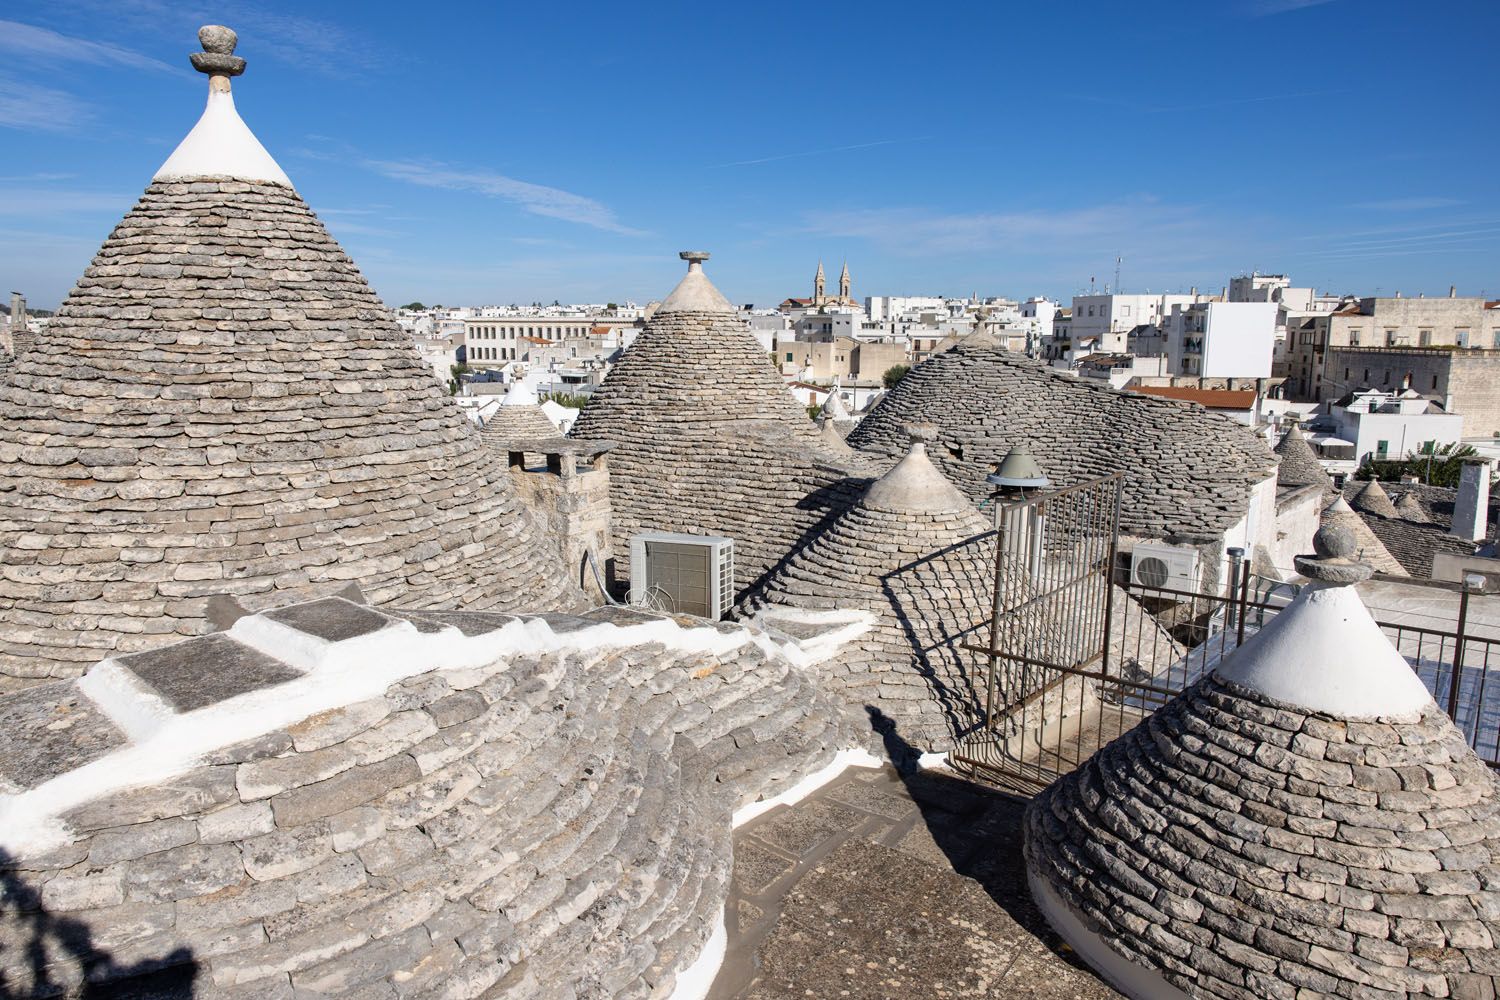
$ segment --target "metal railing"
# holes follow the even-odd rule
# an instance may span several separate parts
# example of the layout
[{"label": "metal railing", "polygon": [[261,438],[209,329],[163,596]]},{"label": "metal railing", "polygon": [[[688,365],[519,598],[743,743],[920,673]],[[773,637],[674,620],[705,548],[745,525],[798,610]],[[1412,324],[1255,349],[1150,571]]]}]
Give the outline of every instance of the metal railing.
[{"label": "metal railing", "polygon": [[[1123,602],[1117,625],[1121,635],[1132,634],[1137,647],[1124,650],[1120,682],[1101,684],[1101,697],[1146,712],[1153,711],[1214,668],[1218,662],[1255,634],[1295,597],[1296,587],[1254,577],[1247,563],[1235,561],[1223,594],[1198,594],[1119,581],[1132,600]],[[1500,767],[1500,677],[1490,678],[1492,670],[1500,671],[1500,637],[1470,623],[1472,586],[1425,585],[1458,592],[1458,606],[1452,629],[1420,626],[1376,617],[1376,622],[1480,756],[1493,767]],[[1175,642],[1184,653],[1161,669],[1146,669],[1142,663],[1163,663],[1160,646]],[[1159,632],[1130,624],[1150,616],[1163,626]]]}]

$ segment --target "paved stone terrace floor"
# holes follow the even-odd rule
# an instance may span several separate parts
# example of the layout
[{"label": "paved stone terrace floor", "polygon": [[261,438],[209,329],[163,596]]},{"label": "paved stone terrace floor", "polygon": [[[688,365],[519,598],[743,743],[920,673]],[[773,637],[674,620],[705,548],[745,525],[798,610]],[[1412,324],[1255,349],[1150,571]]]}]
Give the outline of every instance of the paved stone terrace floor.
[{"label": "paved stone terrace floor", "polygon": [[735,839],[736,860],[726,916],[729,940],[725,962],[708,1000],[887,1000],[891,998],[1050,998],[1098,1000],[1120,996],[1094,976],[1047,926],[1027,892],[1020,842],[1025,798],[983,787],[942,771],[903,775],[889,768],[851,768],[803,802],[778,808],[740,828]]}]

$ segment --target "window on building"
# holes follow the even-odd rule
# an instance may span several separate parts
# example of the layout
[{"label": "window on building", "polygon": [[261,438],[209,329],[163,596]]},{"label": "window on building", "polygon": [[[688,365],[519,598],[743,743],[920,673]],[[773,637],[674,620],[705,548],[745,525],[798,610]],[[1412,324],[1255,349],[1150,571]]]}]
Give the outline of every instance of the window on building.
[{"label": "window on building", "polygon": [[1344,377],[1345,381],[1348,381],[1350,376],[1350,369],[1346,368]]},{"label": "window on building", "polygon": [[1419,330],[1419,346],[1426,347],[1431,346],[1433,334],[1431,330]]},{"label": "window on building", "polygon": [[1382,460],[1387,457],[1389,446],[1388,440],[1377,440],[1376,454],[1377,458]]},{"label": "window on building", "polygon": [[1121,316],[1131,316],[1131,309],[1129,305],[1122,305],[1121,310]]},{"label": "window on building", "polygon": [[1391,381],[1391,375],[1390,370],[1386,370],[1384,377],[1383,385],[1389,386]]},{"label": "window on building", "polygon": [[1369,381],[1370,376],[1368,368],[1364,368],[1363,381],[1367,384]]},{"label": "window on building", "polygon": [[786,362],[793,362],[794,356],[792,352],[787,352],[785,356]]},{"label": "window on building", "polygon": [[1458,347],[1465,348],[1470,347],[1470,331],[1466,328],[1460,328],[1455,331],[1455,340]]},{"label": "window on building", "polygon": [[1435,374],[1431,376],[1431,387],[1434,391],[1438,388],[1438,384],[1439,380],[1437,375]]}]

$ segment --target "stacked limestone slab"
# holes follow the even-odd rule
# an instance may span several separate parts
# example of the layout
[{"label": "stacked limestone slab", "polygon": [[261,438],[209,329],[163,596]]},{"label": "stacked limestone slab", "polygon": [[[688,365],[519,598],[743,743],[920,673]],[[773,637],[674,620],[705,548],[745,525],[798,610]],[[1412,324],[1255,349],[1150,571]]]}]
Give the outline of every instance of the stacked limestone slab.
[{"label": "stacked limestone slab", "polygon": [[507,445],[519,442],[548,440],[560,436],[559,429],[545,414],[538,403],[536,394],[519,379],[510,385],[500,405],[481,428],[481,438],[499,451],[508,451]]},{"label": "stacked limestone slab", "polygon": [[691,254],[690,270],[588,402],[571,431],[571,437],[619,442],[610,459],[617,579],[628,573],[628,538],[643,530],[725,535],[735,539],[736,583],[741,592],[796,550],[858,496],[857,485],[846,482],[848,475],[868,475],[871,470],[861,460],[829,447],[740,317],[702,272],[703,255]]},{"label": "stacked limestone slab", "polygon": [[[0,907],[0,978],[10,996],[69,994],[222,997],[664,997],[721,920],[731,865],[731,813],[823,767],[847,740],[835,709],[802,669],[738,630],[616,612],[519,618],[487,613],[409,613],[404,620],[333,598],[242,620],[231,630],[102,664],[80,681],[59,681],[0,697],[6,753],[0,758],[4,907]],[[355,693],[365,676],[394,666],[405,676]],[[143,725],[141,708],[164,705]],[[253,733],[258,717],[277,723]],[[162,754],[178,766],[163,775]]]},{"label": "stacked limestone slab", "polygon": [[1500,983],[1500,883],[1500,785],[1376,625],[1350,585],[1369,575],[1347,530],[1325,525],[1315,540],[1320,557],[1298,557],[1298,569],[1315,583],[1208,676],[1035,800],[1027,814],[1026,849],[1033,894],[1055,928],[1121,991],[1132,998],[1387,997],[1489,997]]},{"label": "stacked limestone slab", "polygon": [[1323,512],[1321,519],[1322,524],[1337,527],[1349,532],[1354,541],[1357,557],[1372,566],[1375,571],[1391,576],[1405,577],[1410,575],[1399,560],[1393,555],[1362,516],[1358,513],[1340,496],[1336,497]]},{"label": "stacked limestone slab", "polygon": [[[179,176],[167,168],[116,227],[44,333],[18,359],[0,394],[0,681],[74,674],[106,652],[137,649],[209,629],[208,604],[222,597],[252,610],[356,584],[374,601],[433,607],[559,607],[574,602],[555,544],[540,535],[512,493],[505,474],[355,266],[294,189],[276,180],[234,178],[243,161],[209,141],[201,125],[168,164],[217,171],[215,176]],[[232,109],[225,79],[203,120],[250,135]]]},{"label": "stacked limestone slab", "polygon": [[960,645],[988,642],[988,630],[975,628],[982,619],[987,627],[992,593],[994,533],[972,503],[936,470],[918,439],[906,457],[866,491],[860,502],[839,517],[774,574],[747,606],[774,614],[780,608],[809,610],[858,609],[874,613],[874,626],[822,666],[825,688],[838,693],[853,717],[868,723],[867,709],[875,709],[894,722],[903,740],[927,750],[949,749],[956,738],[976,724],[983,706],[986,662]]},{"label": "stacked limestone slab", "polygon": [[943,430],[932,451],[939,469],[976,501],[993,492],[985,477],[1014,445],[1025,443],[1059,488],[1123,470],[1127,472],[1121,527],[1126,534],[1144,537],[1215,538],[1246,516],[1252,487],[1275,474],[1275,457],[1250,429],[1198,406],[1093,385],[1002,348],[991,335],[980,333],[927,360],[902,379],[848,436],[854,448],[890,455],[905,447],[904,425],[922,421],[936,422]]},{"label": "stacked limestone slab", "polygon": [[1298,425],[1294,423],[1288,429],[1274,449],[1280,460],[1277,471],[1278,485],[1299,487],[1316,485],[1322,493],[1332,493],[1334,489],[1332,481],[1322,466]]}]

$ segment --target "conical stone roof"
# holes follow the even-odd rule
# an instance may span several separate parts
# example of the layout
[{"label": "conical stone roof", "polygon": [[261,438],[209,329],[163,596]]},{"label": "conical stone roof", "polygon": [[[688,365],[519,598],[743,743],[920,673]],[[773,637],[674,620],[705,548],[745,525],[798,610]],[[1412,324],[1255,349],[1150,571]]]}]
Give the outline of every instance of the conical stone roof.
[{"label": "conical stone roof", "polygon": [[1394,505],[1378,480],[1372,478],[1357,494],[1353,502],[1354,509],[1360,512],[1374,514],[1384,517],[1397,517],[1398,514]]},{"label": "conical stone roof", "polygon": [[774,574],[749,606],[814,610],[853,609],[873,612],[876,624],[832,661],[824,664],[825,686],[839,691],[852,716],[866,723],[865,706],[876,708],[895,722],[903,738],[925,749],[946,749],[978,716],[983,696],[983,661],[959,646],[975,639],[968,631],[976,620],[987,617],[992,591],[993,531],[975,507],[931,462],[919,437],[898,464],[868,488],[860,502],[841,515]]},{"label": "conical stone roof", "polygon": [[244,127],[227,99],[228,77],[219,74],[203,121],[168,163],[212,172],[198,177],[165,169],[110,235],[43,335],[19,359],[0,396],[0,674],[12,678],[72,674],[103,656],[209,630],[209,604],[221,596],[255,609],[358,583],[369,600],[427,607],[554,607],[574,601],[559,559],[510,490],[506,476],[356,267],[293,188],[269,176],[265,161],[246,149]]},{"label": "conical stone roof", "polygon": [[1433,520],[1427,507],[1412,491],[1406,490],[1394,501],[1394,510],[1401,519],[1415,524],[1432,524]]},{"label": "conical stone roof", "polygon": [[830,449],[745,323],[702,271],[703,253],[688,251],[689,271],[589,400],[569,434],[578,439],[608,439],[619,444],[610,456],[612,517],[618,580],[628,571],[628,538],[644,529],[725,535],[735,538],[736,584],[741,592],[807,540],[816,529],[857,497],[857,486],[843,482],[850,472],[867,474],[870,469],[850,453]]},{"label": "conical stone roof", "polygon": [[1272,476],[1276,462],[1269,448],[1244,426],[1196,406],[1097,386],[1000,347],[993,337],[982,332],[923,362],[897,384],[849,435],[848,442],[856,448],[891,455],[905,447],[903,427],[911,423],[933,421],[943,429],[931,452],[937,464],[972,500],[982,500],[993,490],[984,478],[1015,444],[1026,443],[1059,488],[1122,470],[1127,471],[1121,530],[1142,537],[1218,537],[1247,513],[1252,486]]},{"label": "conical stone roof", "polygon": [[521,379],[516,379],[508,387],[500,405],[481,428],[481,436],[486,442],[502,449],[508,442],[537,441],[560,437],[561,433],[540,407],[536,393]]},{"label": "conical stone roof", "polygon": [[1298,558],[1298,570],[1317,581],[1213,672],[1035,799],[1026,817],[1026,858],[1034,897],[1053,925],[1079,953],[1129,996],[1219,998],[1274,996],[1488,996],[1497,971],[1492,942],[1500,932],[1500,785],[1381,632],[1349,583],[1370,571],[1354,562],[1352,537],[1325,527],[1316,538],[1320,558]]},{"label": "conical stone roof", "polygon": [[[947,750],[982,718],[987,662],[961,646],[989,641],[996,555],[994,527],[931,461],[927,446],[937,432],[931,425],[914,425],[909,453],[868,488],[859,502],[835,520],[769,578],[764,587],[745,603],[747,610],[762,611],[773,625],[784,608],[808,612],[862,610],[875,615],[875,625],[820,669],[859,723],[868,723],[867,708],[874,708],[895,722],[901,737],[926,750]],[[1099,596],[1096,579],[1079,585],[1068,601],[1056,599],[1036,606],[1023,546],[1003,563],[1009,582],[1002,596],[1005,627],[1025,639],[1031,656],[1071,663],[1077,642],[1059,622],[1049,619],[1067,604],[1082,606]],[[1180,650],[1141,608],[1126,614],[1128,595],[1116,588],[1118,659],[1145,655],[1147,672],[1159,665],[1150,659],[1157,651]],[[1004,691],[1015,697],[1021,684],[1044,677],[1002,663]]]},{"label": "conical stone roof", "polygon": [[1408,572],[1392,554],[1366,522],[1340,495],[1324,509],[1321,519],[1322,525],[1336,527],[1348,532],[1353,539],[1357,558],[1373,567],[1376,572],[1394,576],[1410,576]]},{"label": "conical stone roof", "polygon": [[1316,486],[1326,494],[1334,491],[1332,480],[1322,466],[1297,424],[1293,422],[1274,449],[1280,460],[1278,471],[1278,484],[1295,487]]}]

